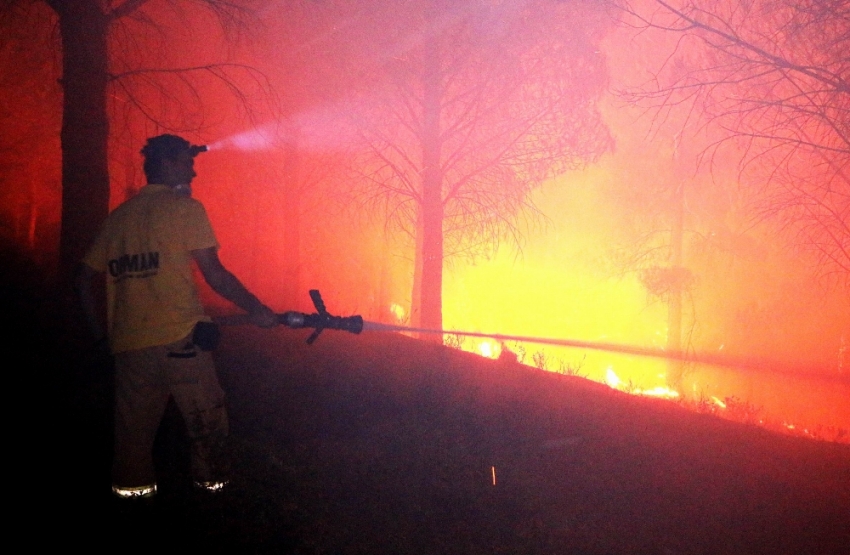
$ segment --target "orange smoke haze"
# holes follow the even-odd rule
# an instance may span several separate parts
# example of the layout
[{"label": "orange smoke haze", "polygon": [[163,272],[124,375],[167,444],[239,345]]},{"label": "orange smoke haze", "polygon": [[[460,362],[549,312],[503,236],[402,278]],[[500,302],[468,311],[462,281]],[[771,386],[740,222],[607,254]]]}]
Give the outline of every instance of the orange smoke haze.
[{"label": "orange smoke haze", "polygon": [[[503,248],[493,260],[451,266],[445,281],[445,328],[618,344],[664,350],[668,339],[668,305],[659,296],[653,295],[637,270],[617,263],[624,254],[633,255],[650,219],[663,238],[647,245],[668,254],[674,206],[666,199],[676,184],[683,184],[682,210],[684,214],[683,264],[694,276],[683,302],[682,351],[715,356],[727,354],[747,367],[686,364],[680,390],[686,401],[726,409],[725,398],[750,421],[779,423],[795,430],[830,428],[828,439],[850,426],[850,301],[846,289],[812,278],[812,260],[794,250],[771,223],[756,224],[747,211],[736,163],[740,152],[715,152],[713,167],[698,164],[698,157],[713,139],[704,129],[689,132],[686,109],[660,122],[609,97],[604,103],[606,121],[618,140],[616,152],[584,171],[567,174],[545,185],[533,199],[549,220],[545,228],[529,235],[520,253]],[[672,388],[669,360],[531,344],[508,345],[525,363],[559,372],[574,373],[632,392]],[[671,45],[661,36],[635,38],[622,30],[608,36],[606,45],[613,90],[647,79]],[[482,353],[481,340],[467,339],[461,348]]]},{"label": "orange smoke haze", "polygon": [[[728,409],[730,404],[760,420],[772,420],[800,429],[850,429],[850,304],[847,289],[813,279],[810,260],[793,249],[770,223],[755,223],[746,210],[747,199],[738,180],[735,151],[717,154],[714,168],[697,165],[699,154],[714,138],[709,130],[696,130],[676,112],[658,126],[608,95],[601,108],[618,146],[595,165],[550,180],[532,196],[544,217],[529,228],[520,251],[504,243],[492,257],[446,260],[443,278],[443,329],[611,343],[664,350],[668,345],[668,305],[650,271],[667,264],[675,213],[683,211],[682,262],[690,278],[682,302],[682,350],[693,353],[727,354],[741,360],[771,361],[776,372],[729,367],[686,365],[678,390],[688,401]],[[387,229],[379,214],[359,209],[351,192],[350,175],[343,170],[348,138],[337,101],[360,74],[344,73],[339,59],[347,55],[346,29],[370,30],[352,20],[341,26],[300,13],[286,19],[268,7],[266,33],[245,49],[230,48],[201,21],[187,44],[203,44],[201,49],[164,50],[154,38],[130,60],[146,64],[197,65],[227,52],[230,61],[255,63],[280,94],[247,117],[220,82],[204,81],[205,109],[188,114],[180,110],[194,103],[193,92],[172,81],[173,96],[166,104],[155,87],[138,89],[138,98],[178,129],[182,124],[197,130],[185,134],[192,142],[214,146],[197,159],[194,195],[205,204],[218,237],[223,263],[275,310],[312,310],[306,291],[319,288],[331,313],[396,324],[411,324],[415,245],[409,236]],[[58,231],[60,93],[53,86],[23,87],[8,77],[1,82],[4,105],[18,107],[3,114],[5,134],[0,139],[3,239],[43,259],[52,256]],[[672,390],[671,361],[597,351],[450,336],[446,343],[495,359],[507,348],[526,364],[586,377],[624,390],[663,393]],[[121,96],[113,99],[111,160],[113,208],[144,185],[139,149],[146,137],[166,130],[140,115]],[[611,89],[646,78],[646,68],[661,60],[670,43],[639,42],[620,31],[610,34],[604,46],[610,69]],[[26,68],[27,83],[55,83],[57,68],[42,58],[39,66]],[[234,78],[259,99],[263,83],[255,74],[236,73]],[[207,290],[204,297],[216,312],[234,310]],[[374,56],[376,65],[396,51]],[[7,54],[1,61],[8,67],[16,60]],[[670,192],[683,186],[679,200]],[[22,90],[37,91],[38,100]]]},{"label": "orange smoke haze", "polygon": [[[492,260],[451,267],[445,282],[445,328],[545,338],[556,338],[664,349],[667,341],[667,306],[650,295],[635,275],[614,276],[604,255],[618,235],[618,217],[599,194],[610,174],[600,167],[565,177],[540,191],[538,201],[551,221],[547,230],[529,238],[520,258],[505,249]],[[815,287],[805,290],[803,273],[795,280],[781,264],[795,265],[794,258],[773,262],[769,268],[761,258],[749,262],[749,279],[722,282],[733,273],[724,268],[716,275],[702,274],[693,295],[709,297],[694,301],[690,337],[682,346],[696,354],[724,355],[752,367],[769,360],[769,369],[688,365],[681,390],[689,401],[733,398],[758,413],[758,418],[806,426],[848,429],[850,413],[846,400],[849,393],[847,368],[839,369],[843,334],[847,330],[846,300]],[[669,389],[669,360],[530,343],[519,344],[506,344],[524,363],[563,373],[574,373],[627,391]],[[462,348],[486,356],[499,354],[488,339],[460,339]],[[772,307],[769,318],[754,326],[756,315],[746,312],[753,305]],[[617,383],[611,383],[611,372],[616,373]]]}]

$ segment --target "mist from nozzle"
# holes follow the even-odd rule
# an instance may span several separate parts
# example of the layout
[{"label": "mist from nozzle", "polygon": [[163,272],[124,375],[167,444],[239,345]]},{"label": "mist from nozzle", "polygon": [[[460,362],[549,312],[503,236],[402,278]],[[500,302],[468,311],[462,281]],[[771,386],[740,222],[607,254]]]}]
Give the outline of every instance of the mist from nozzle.
[{"label": "mist from nozzle", "polygon": [[229,136],[209,144],[207,149],[214,150],[234,150],[244,152],[254,152],[270,150],[277,144],[271,131],[274,124],[267,124],[261,127]]},{"label": "mist from nozzle", "polygon": [[315,106],[307,110],[290,115],[283,120],[267,122],[254,128],[221,139],[210,144],[208,148],[217,150],[224,149],[245,152],[261,152],[292,145],[305,152],[321,153],[345,150],[358,136],[358,132],[351,122],[353,114],[371,113],[374,109],[375,99],[366,98],[354,100],[348,99],[334,103]]}]

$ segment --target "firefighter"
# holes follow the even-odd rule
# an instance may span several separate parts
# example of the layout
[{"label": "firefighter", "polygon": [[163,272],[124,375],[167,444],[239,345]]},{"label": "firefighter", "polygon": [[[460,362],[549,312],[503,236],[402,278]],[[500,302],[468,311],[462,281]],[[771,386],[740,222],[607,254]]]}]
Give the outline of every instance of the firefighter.
[{"label": "firefighter", "polygon": [[[194,146],[179,136],[167,134],[150,138],[142,150],[147,185],[110,214],[84,258],[76,277],[76,285],[89,326],[97,339],[107,341],[115,359],[115,416],[112,491],[121,498],[150,497],[157,492],[152,457],[154,437],[171,396],[185,419],[192,448],[192,475],[195,487],[216,492],[226,486],[228,465],[224,454],[228,425],[224,394],[218,381],[210,351],[217,341],[217,328],[204,312],[193,277],[193,264],[197,264],[203,277],[213,290],[248,313],[250,322],[263,328],[277,325],[277,315],[253,295],[218,259],[218,245],[203,205],[191,197],[195,157],[207,147]],[[98,274],[106,274],[107,331],[105,335],[97,314],[93,280]]]}]

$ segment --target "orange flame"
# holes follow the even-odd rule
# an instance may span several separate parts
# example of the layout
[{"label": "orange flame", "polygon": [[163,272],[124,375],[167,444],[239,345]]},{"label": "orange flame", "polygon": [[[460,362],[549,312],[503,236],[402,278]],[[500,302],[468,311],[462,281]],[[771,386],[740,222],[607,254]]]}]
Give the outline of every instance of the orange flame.
[{"label": "orange flame", "polygon": [[401,323],[405,321],[407,315],[406,311],[403,306],[397,303],[392,303],[390,307],[390,311],[395,318],[397,323]]},{"label": "orange flame", "polygon": [[479,343],[477,350],[484,357],[493,359],[497,359],[501,353],[501,346],[497,342],[490,340],[486,340]]},{"label": "orange flame", "polygon": [[631,382],[627,383],[623,382],[617,375],[611,367],[608,367],[606,371],[605,383],[610,387],[630,394],[656,397],[672,399],[681,396],[678,392],[666,386],[659,385],[649,389],[645,389],[632,386]]}]

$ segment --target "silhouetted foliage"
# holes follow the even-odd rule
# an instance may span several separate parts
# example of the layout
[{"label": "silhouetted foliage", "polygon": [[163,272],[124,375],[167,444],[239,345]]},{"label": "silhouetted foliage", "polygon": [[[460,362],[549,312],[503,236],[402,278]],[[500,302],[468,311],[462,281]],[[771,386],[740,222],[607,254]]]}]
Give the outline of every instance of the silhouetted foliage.
[{"label": "silhouetted foliage", "polygon": [[850,284],[850,83],[850,3],[845,0],[809,0],[798,2],[779,0],[689,0],[677,1],[653,0],[631,5],[625,9],[625,21],[643,30],[658,30],[679,35],[674,50],[652,80],[628,97],[658,109],[660,114],[683,104],[693,105],[693,115],[717,126],[725,135],[714,147],[732,144],[741,152],[742,174],[753,184],[758,217],[775,219],[795,240],[796,244],[817,255],[818,271],[845,285]]}]

